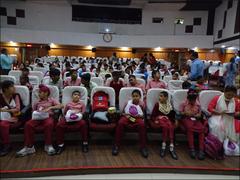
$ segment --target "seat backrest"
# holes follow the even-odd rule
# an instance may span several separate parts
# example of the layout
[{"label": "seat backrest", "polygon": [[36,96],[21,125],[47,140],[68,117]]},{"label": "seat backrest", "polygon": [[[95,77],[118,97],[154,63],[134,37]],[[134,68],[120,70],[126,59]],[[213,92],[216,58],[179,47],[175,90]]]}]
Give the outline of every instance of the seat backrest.
[{"label": "seat backrest", "polygon": [[121,89],[119,95],[119,106],[120,112],[123,112],[124,108],[124,107],[131,98],[132,100],[132,91],[136,89],[138,89],[141,93],[141,99],[143,102],[143,94],[142,89],[135,87],[124,87],[122,88]]},{"label": "seat backrest", "polygon": [[180,76],[180,78],[179,79],[183,81],[186,81],[188,78],[188,76]]},{"label": "seat backrest", "polygon": [[93,77],[92,76],[91,81],[94,82],[99,86],[103,86],[104,84],[104,80],[100,77]]},{"label": "seat backrest", "polygon": [[16,83],[16,77],[15,76],[5,75],[0,75],[0,82],[2,82],[8,80],[14,82],[15,85]]},{"label": "seat backrest", "polygon": [[163,80],[168,83],[168,81],[172,80],[172,76],[168,75],[167,75],[163,77]]},{"label": "seat backrest", "polygon": [[136,78],[137,82],[144,85],[145,86],[146,85],[146,81],[144,79],[140,78]]},{"label": "seat backrest", "polygon": [[168,97],[170,102],[171,100],[171,94],[168,90],[164,89],[156,88],[152,88],[148,90],[147,95],[147,102],[146,100],[147,106],[147,113],[148,115],[152,114],[152,111],[156,103],[159,102],[159,96],[160,92],[164,91],[168,93]]},{"label": "seat backrest", "polygon": [[34,66],[33,71],[38,71],[43,73],[44,74],[49,70],[45,67],[35,67]]},{"label": "seat backrest", "polygon": [[[51,79],[50,80],[50,76],[45,76],[42,81],[42,84],[47,84],[48,85]],[[60,79],[61,80],[62,80],[61,76]]]},{"label": "seat backrest", "polygon": [[[114,79],[111,77],[107,79],[105,85],[108,85],[106,86],[110,85],[110,82]],[[124,85],[126,83],[123,78],[119,78],[123,83]]]},{"label": "seat backrest", "polygon": [[[103,74],[105,73],[100,73],[99,76],[100,77],[104,80],[106,79],[105,76],[105,75],[108,74],[112,77],[111,73],[109,73]],[[96,72],[96,71],[95,70],[95,72]]]},{"label": "seat backrest", "polygon": [[206,112],[208,112],[208,106],[210,102],[215,96],[222,95],[222,92],[221,91],[213,90],[204,90],[202,91],[201,91],[199,95],[199,99],[201,107],[202,110]]},{"label": "seat backrest", "polygon": [[168,82],[168,89],[171,90],[175,90],[182,89],[182,87],[183,81],[181,80],[171,80],[169,81]]},{"label": "seat backrest", "polygon": [[17,92],[20,96],[24,106],[26,106],[30,104],[30,94],[29,90],[26,86],[16,85],[15,86],[16,90],[16,94]]},{"label": "seat backrest", "polygon": [[[71,77],[70,72],[66,71],[68,72],[64,72],[63,78],[64,82],[67,78]],[[77,73],[78,77],[80,77],[79,74],[80,73]],[[69,76],[66,75],[69,73]]]},{"label": "seat backrest", "polygon": [[172,97],[172,101],[174,109],[176,112],[179,112],[179,109],[182,102],[185,102],[183,101],[187,98],[187,94],[188,90],[187,89],[183,89],[181,90],[177,90],[173,92]]},{"label": "seat backrest", "polygon": [[114,107],[116,106],[115,101],[115,92],[113,88],[111,87],[107,87],[101,86],[103,87],[98,86],[100,87],[96,87],[92,89],[91,96],[91,105],[93,102],[93,95],[97,92],[102,91],[108,94],[109,96],[109,98],[110,106]]},{"label": "seat backrest", "polygon": [[74,91],[78,91],[80,92],[80,96],[82,97],[80,97],[81,103],[82,101],[85,105],[86,106],[87,106],[88,98],[88,93],[86,88],[85,87],[75,86],[68,86],[64,88],[62,92],[62,102],[64,106],[68,103],[72,101],[72,94]]},{"label": "seat backrest", "polygon": [[140,73],[134,73],[133,75],[137,78],[145,78],[145,75]]},{"label": "seat backrest", "polygon": [[44,76],[44,74],[42,72],[38,71],[30,71],[29,74],[31,76],[37,76],[39,78],[39,82],[41,82]]},{"label": "seat backrest", "polygon": [[[52,98],[53,98],[59,102],[59,90],[56,86],[46,85],[46,86],[50,88],[50,93],[49,97]],[[33,107],[34,103],[38,101],[39,100],[38,91],[39,93],[39,88],[40,87],[36,86],[33,88],[32,95],[32,105]]]},{"label": "seat backrest", "polygon": [[82,74],[80,75],[89,74],[92,76],[90,77],[96,77],[95,73],[91,72],[82,72]]},{"label": "seat backrest", "polygon": [[[70,77],[70,72],[66,72],[64,72],[63,78],[64,82],[68,77]],[[69,76],[67,76],[68,73],[69,73]]]},{"label": "seat backrest", "polygon": [[29,75],[29,82],[34,86],[38,86],[40,84],[40,80],[38,76]]},{"label": "seat backrest", "polygon": [[43,84],[49,84],[50,76],[45,76],[42,81]]},{"label": "seat backrest", "polygon": [[218,72],[219,68],[220,67],[216,66],[213,65],[209,67],[209,70],[208,70],[211,75],[213,75],[217,70]]},{"label": "seat backrest", "polygon": [[[136,78],[137,82],[144,85],[145,86],[146,85],[146,81],[144,79],[140,78]],[[129,79],[127,82],[127,85],[129,85]]]},{"label": "seat backrest", "polygon": [[10,76],[14,76],[16,79],[16,84],[20,84],[20,79],[19,79],[22,73],[22,71],[18,70],[10,70],[8,74]]}]

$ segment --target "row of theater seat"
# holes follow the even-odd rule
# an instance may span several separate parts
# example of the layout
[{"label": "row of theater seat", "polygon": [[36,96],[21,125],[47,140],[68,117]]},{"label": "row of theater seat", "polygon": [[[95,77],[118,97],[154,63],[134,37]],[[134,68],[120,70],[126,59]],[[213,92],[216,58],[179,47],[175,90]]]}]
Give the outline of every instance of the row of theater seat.
[{"label": "row of theater seat", "polygon": [[[169,90],[173,90],[182,89],[182,83],[188,78],[184,76],[180,77],[181,80],[172,80],[172,76],[168,75],[170,76],[164,76],[162,81],[165,83]],[[35,86],[39,85],[40,83],[47,84],[47,82],[49,82],[50,77],[48,76],[43,77],[43,73],[36,71],[30,71],[29,80],[32,85]],[[14,82],[14,84],[18,85],[20,84],[19,80],[20,74],[21,76],[21,71],[10,71],[9,75],[2,75],[0,76],[0,80],[1,82],[5,80],[10,80]],[[96,83],[99,86],[104,86],[104,79],[101,77],[95,77],[92,75],[91,80],[91,81]],[[137,79],[138,83],[142,84],[145,86],[146,85],[146,81],[140,77],[142,76],[138,74],[136,74]],[[125,74],[125,77],[121,79],[125,82],[126,86],[129,82],[128,81],[128,74]],[[88,73],[93,74],[94,73],[86,72]],[[110,78],[109,78],[108,81],[112,79]],[[150,79],[149,77],[148,81]]]},{"label": "row of theater seat", "polygon": [[[177,90],[173,92],[169,91],[165,89],[153,88],[148,91],[146,97],[146,120],[150,118],[154,105],[158,102],[158,98],[161,91],[165,91],[169,93],[169,98],[173,105],[174,109],[178,114],[179,110],[179,106],[187,96],[187,90]],[[110,107],[119,107],[120,114],[124,111],[124,107],[131,98],[131,94],[134,89],[138,89],[143,96],[143,93],[140,88],[130,87],[125,87],[120,90],[119,99],[119,106],[115,102],[115,92],[113,88],[109,87],[100,86],[96,87],[92,90],[90,103],[92,104],[93,100],[93,96],[96,92],[103,91],[109,95],[109,103]],[[62,104],[65,105],[71,101],[72,92],[76,90],[81,93],[81,100],[87,107],[88,100],[88,96],[86,88],[78,86],[68,86],[63,89],[62,94]],[[20,94],[22,100],[24,105],[28,106],[35,103],[38,99],[38,87],[34,87],[32,95],[32,102],[30,105],[30,96],[28,88],[24,86],[20,86],[16,85],[16,92]],[[222,94],[222,92],[213,90],[202,90],[199,95],[199,99],[203,113],[208,113],[207,109],[208,105],[212,98],[218,95]],[[104,130],[105,131],[112,130],[116,126],[112,124],[105,124],[90,123],[90,129],[98,131]],[[56,86],[52,86],[48,85],[50,89],[50,96],[60,102],[59,91]],[[141,99],[144,100],[142,95]],[[87,112],[90,113],[92,112]]]}]

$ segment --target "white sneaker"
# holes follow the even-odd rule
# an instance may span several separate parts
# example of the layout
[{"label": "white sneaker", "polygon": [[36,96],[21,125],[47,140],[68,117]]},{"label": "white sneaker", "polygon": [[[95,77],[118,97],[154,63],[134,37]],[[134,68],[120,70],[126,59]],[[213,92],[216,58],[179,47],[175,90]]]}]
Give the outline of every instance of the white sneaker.
[{"label": "white sneaker", "polygon": [[56,154],[56,152],[52,145],[45,145],[44,149],[47,153],[48,155],[52,155]]},{"label": "white sneaker", "polygon": [[25,146],[25,147],[21,149],[21,150],[16,153],[17,157],[24,157],[24,156],[32,154],[36,152],[35,148],[34,147],[33,145],[31,148]]}]

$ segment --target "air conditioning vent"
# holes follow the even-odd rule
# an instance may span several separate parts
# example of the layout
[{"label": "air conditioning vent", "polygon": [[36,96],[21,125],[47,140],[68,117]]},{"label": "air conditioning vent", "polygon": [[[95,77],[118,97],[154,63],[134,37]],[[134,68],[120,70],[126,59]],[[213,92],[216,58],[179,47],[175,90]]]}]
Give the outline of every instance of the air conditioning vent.
[{"label": "air conditioning vent", "polygon": [[160,23],[160,24],[164,23],[164,18],[162,17],[156,17],[152,18],[152,23]]}]

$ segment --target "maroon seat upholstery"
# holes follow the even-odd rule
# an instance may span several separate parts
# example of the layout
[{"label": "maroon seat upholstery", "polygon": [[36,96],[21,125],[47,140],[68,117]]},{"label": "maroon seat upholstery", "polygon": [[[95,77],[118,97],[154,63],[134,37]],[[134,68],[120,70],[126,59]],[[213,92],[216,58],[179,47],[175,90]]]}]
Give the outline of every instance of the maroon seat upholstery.
[{"label": "maroon seat upholstery", "polygon": [[114,122],[107,124],[103,124],[92,122],[91,121],[89,125],[90,129],[90,130],[94,131],[103,132],[109,132],[114,131],[117,125],[117,124],[118,123]]}]

